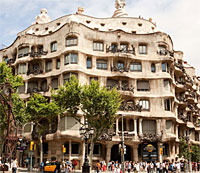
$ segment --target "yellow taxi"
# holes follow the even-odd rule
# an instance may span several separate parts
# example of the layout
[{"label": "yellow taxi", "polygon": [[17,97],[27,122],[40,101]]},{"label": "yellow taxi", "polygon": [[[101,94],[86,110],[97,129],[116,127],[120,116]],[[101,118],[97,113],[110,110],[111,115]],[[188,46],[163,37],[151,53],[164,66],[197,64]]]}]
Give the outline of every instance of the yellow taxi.
[{"label": "yellow taxi", "polygon": [[48,172],[59,173],[60,171],[60,164],[56,162],[49,162],[51,163],[47,163],[44,167],[44,171],[45,173]]}]

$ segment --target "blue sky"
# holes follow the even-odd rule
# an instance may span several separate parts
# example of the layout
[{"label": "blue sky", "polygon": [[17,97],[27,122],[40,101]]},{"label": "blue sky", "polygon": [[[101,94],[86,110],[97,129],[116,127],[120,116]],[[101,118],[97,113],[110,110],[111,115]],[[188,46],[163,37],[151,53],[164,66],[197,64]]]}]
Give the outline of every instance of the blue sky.
[{"label": "blue sky", "polygon": [[[159,30],[167,33],[171,36],[174,43],[174,50],[180,50],[184,52],[184,59],[190,64],[196,68],[198,74],[200,74],[200,61],[198,56],[199,52],[198,52],[200,44],[200,0],[126,0],[126,6],[125,8],[130,17],[138,17],[139,15],[147,19],[152,18],[154,22],[156,22],[158,31]],[[35,17],[39,14],[41,8],[45,8],[48,10],[48,14],[52,20],[67,14],[72,14],[76,12],[79,6],[84,7],[85,11],[84,14],[96,17],[111,17],[115,9],[115,0],[0,0],[0,48],[2,48],[2,44],[8,46],[15,40],[17,33],[23,30],[29,26],[35,21]]]}]

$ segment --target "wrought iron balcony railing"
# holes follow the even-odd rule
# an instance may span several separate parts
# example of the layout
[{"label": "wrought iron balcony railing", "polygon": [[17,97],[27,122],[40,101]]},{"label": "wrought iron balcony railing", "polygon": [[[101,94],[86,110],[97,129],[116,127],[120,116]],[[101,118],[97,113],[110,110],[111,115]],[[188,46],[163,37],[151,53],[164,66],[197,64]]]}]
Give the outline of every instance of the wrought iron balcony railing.
[{"label": "wrought iron balcony railing", "polygon": [[162,130],[160,134],[159,134],[155,132],[156,133],[146,133],[140,134],[138,135],[140,140],[143,141],[153,142],[160,141],[162,140],[163,132]]},{"label": "wrought iron balcony railing", "polygon": [[141,112],[142,108],[142,106],[138,104],[136,104],[132,102],[128,102],[124,101],[126,102],[122,102],[120,107],[119,110],[124,111],[136,111]]}]

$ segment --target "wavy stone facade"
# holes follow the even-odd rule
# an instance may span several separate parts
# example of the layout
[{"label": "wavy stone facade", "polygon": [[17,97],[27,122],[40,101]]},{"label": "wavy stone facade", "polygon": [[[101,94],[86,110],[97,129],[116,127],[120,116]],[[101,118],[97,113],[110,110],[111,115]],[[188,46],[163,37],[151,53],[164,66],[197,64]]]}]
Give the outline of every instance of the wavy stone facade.
[{"label": "wavy stone facade", "polygon": [[[113,129],[109,135],[104,134],[95,147],[93,161],[100,160],[120,160],[120,155],[118,155],[118,145],[121,140],[121,132],[122,126],[121,114],[124,119],[125,142],[127,153],[124,159],[137,161],[144,160],[161,160],[159,148],[163,146],[163,155],[162,160],[176,160],[179,152],[179,138],[182,136],[189,136],[191,144],[196,144],[200,145],[199,134],[200,129],[199,124],[199,113],[200,85],[199,78],[196,77],[194,68],[184,62],[182,52],[173,50],[173,43],[169,35],[165,33],[156,31],[156,26],[151,19],[147,20],[140,18],[125,17],[105,18],[95,18],[80,14],[75,14],[62,17],[47,23],[37,24],[37,22],[18,34],[16,39],[10,47],[0,50],[0,61],[5,61],[10,64],[15,74],[22,74],[24,81],[24,86],[19,89],[20,96],[26,101],[33,93],[40,93],[47,97],[51,97],[51,88],[56,89],[69,79],[70,75],[75,74],[79,80],[81,84],[89,83],[93,79],[99,81],[101,85],[108,88],[116,87],[122,95],[124,100],[117,114],[119,115]],[[55,158],[59,160],[63,159],[62,144],[67,148],[64,158],[72,160],[72,159],[78,159],[80,169],[84,159],[84,143],[80,135],[79,130],[80,126],[76,123],[74,119],[66,115],[61,121],[61,127],[60,132],[55,129],[55,133],[47,134],[44,146],[44,158],[47,159]],[[31,127],[26,126],[25,129],[25,136],[30,137]],[[150,154],[147,150],[148,144],[153,145],[153,150]],[[39,154],[35,151],[35,163],[39,158]]]}]

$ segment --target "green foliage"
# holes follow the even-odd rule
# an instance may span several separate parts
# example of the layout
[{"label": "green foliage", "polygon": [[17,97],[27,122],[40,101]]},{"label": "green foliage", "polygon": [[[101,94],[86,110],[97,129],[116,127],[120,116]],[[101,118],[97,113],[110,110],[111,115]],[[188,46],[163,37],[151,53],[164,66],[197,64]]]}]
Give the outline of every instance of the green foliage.
[{"label": "green foliage", "polygon": [[1,62],[3,63],[0,63],[0,85],[2,85],[8,82],[9,82],[9,83],[15,91],[16,91],[16,90],[19,86],[23,85],[23,80],[21,76],[14,75],[12,74],[12,70],[8,65],[7,66],[5,62]]},{"label": "green foliage", "polygon": [[106,130],[111,128],[114,122],[116,117],[116,113],[119,108],[121,102],[121,98],[119,93],[118,93],[116,89],[110,90],[108,90],[104,87],[100,87],[99,83],[93,80],[90,85],[85,85],[83,88],[81,100],[81,108],[84,113],[85,118],[89,119],[88,120],[88,124],[89,126],[94,128],[95,132],[95,136],[94,140],[97,140],[100,135]]},{"label": "green foliage", "polygon": [[72,116],[76,116],[77,113],[79,109],[81,100],[81,87],[77,78],[73,75],[72,76],[70,79],[70,81],[68,81],[63,85],[65,86],[58,87],[60,88],[56,91],[53,91],[53,99],[58,107],[59,107],[59,111],[60,115],[63,115],[64,112],[66,112]]},{"label": "green foliage", "polygon": [[189,150],[189,146],[184,138],[182,138],[180,139],[179,152],[179,156],[178,154],[179,158],[183,158],[182,157],[185,159],[189,160],[191,158],[191,154]]},{"label": "green foliage", "polygon": [[192,145],[191,148],[191,160],[194,162],[199,162],[200,160],[200,146],[196,145]]},{"label": "green foliage", "polygon": [[19,96],[17,93],[13,93],[12,96],[13,112],[18,125],[22,125],[27,122],[28,122],[29,117],[26,116],[25,111],[26,107],[24,102]]},{"label": "green foliage", "polygon": [[21,76],[13,75],[12,73],[12,69],[4,62],[2,63],[0,63],[0,134],[2,139],[3,139],[5,134],[5,130],[7,129],[7,112],[10,111],[10,107],[6,104],[10,103],[9,97],[4,93],[4,89],[8,87],[5,85],[9,85],[12,90],[11,101],[12,99],[12,105],[11,103],[12,110],[11,110],[15,117],[17,121],[18,126],[19,125],[23,124],[26,120],[24,112],[24,108],[25,108],[23,101],[21,100],[16,92],[18,87],[22,85],[23,85],[23,80]]},{"label": "green foliage", "polygon": [[29,119],[29,122],[31,122],[31,121],[37,124],[39,124],[42,119],[46,119],[47,121],[52,122],[55,117],[57,117],[58,109],[57,105],[53,102],[51,102],[49,103],[48,99],[43,96],[39,94],[35,94],[27,101],[26,114]]}]

